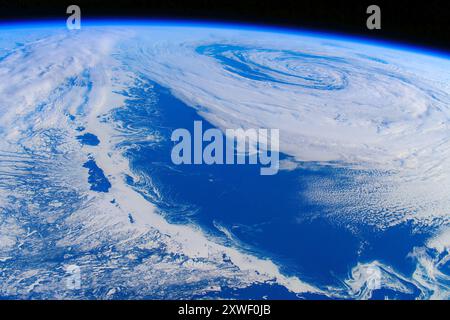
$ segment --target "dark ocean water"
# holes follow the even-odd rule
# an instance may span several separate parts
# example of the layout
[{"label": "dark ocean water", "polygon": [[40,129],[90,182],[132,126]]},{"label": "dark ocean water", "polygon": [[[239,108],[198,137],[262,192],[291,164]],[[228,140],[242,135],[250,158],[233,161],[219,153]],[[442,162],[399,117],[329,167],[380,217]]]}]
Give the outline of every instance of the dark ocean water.
[{"label": "dark ocean water", "polygon": [[[130,177],[127,182],[146,196],[149,200],[156,204],[161,214],[172,223],[181,224],[194,223],[202,227],[206,233],[226,244],[236,246],[247,252],[271,259],[279,265],[285,274],[296,275],[307,282],[320,287],[329,285],[341,287],[343,279],[347,279],[352,268],[359,262],[381,261],[406,275],[411,275],[415,268],[415,262],[406,257],[414,246],[423,245],[426,234],[413,234],[411,226],[407,224],[381,232],[362,226],[357,236],[346,225],[332,223],[323,213],[329,209],[312,202],[303,195],[308,183],[317,179],[342,177],[345,173],[339,169],[325,166],[312,169],[303,168],[281,172],[272,176],[260,176],[259,165],[173,165],[170,156],[174,144],[170,139],[173,129],[184,128],[193,131],[193,121],[202,121],[204,130],[215,127],[198,115],[196,111],[172,95],[169,90],[145,79],[124,94],[128,97],[126,108],[115,109],[112,116],[130,136],[123,144],[127,148],[125,154],[134,173],[150,179],[135,181]],[[245,297],[296,298],[279,286],[256,285],[236,293],[232,290],[221,293],[231,297]],[[413,288],[414,294],[403,294],[382,289],[374,293],[374,298],[412,298],[419,293]],[[369,244],[362,252],[358,250],[362,240]],[[144,138],[149,135],[159,137],[155,142]]]},{"label": "dark ocean water", "polygon": [[84,163],[83,167],[88,169],[88,175],[89,173],[88,181],[91,186],[90,189],[94,191],[101,192],[108,192],[111,187],[111,185],[109,181],[104,174],[103,170],[96,164],[95,160],[91,159]]},{"label": "dark ocean water", "polygon": [[100,141],[99,141],[98,137],[93,134],[89,133],[85,133],[85,134],[77,136],[77,139],[84,145],[96,146],[99,145]]}]

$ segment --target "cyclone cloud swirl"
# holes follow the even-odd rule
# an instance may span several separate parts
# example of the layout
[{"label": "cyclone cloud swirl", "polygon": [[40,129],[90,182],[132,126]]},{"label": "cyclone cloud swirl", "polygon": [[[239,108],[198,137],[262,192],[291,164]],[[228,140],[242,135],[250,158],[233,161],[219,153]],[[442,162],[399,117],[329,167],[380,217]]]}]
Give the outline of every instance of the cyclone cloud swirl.
[{"label": "cyclone cloud swirl", "polygon": [[212,45],[197,47],[196,52],[212,57],[219,61],[227,71],[231,72],[251,80],[297,86],[308,89],[327,90],[340,90],[345,88],[347,84],[347,78],[345,73],[340,65],[345,65],[345,59],[303,53],[291,51],[282,51],[259,48],[255,48],[227,45],[214,44]]}]

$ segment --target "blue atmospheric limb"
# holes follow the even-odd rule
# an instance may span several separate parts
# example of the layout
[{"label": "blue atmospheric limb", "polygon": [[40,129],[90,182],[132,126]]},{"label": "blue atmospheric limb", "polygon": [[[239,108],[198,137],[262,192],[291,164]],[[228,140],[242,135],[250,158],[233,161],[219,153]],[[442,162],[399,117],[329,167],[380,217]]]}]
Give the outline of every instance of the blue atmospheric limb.
[{"label": "blue atmospheric limb", "polygon": [[[230,30],[243,30],[261,32],[269,32],[274,34],[310,36],[312,37],[336,40],[377,46],[387,48],[403,50],[409,52],[415,52],[434,56],[449,59],[450,55],[448,51],[440,50],[435,48],[419,46],[410,43],[402,42],[397,42],[376,38],[371,38],[354,35],[350,36],[342,33],[335,32],[331,30],[319,31],[315,29],[286,27],[262,25],[251,23],[232,23],[225,21],[206,21],[183,19],[184,20],[162,19],[149,19],[141,18],[125,19],[103,18],[83,18],[83,26],[90,27],[101,26],[112,27],[116,26],[127,27],[184,27],[207,28]],[[36,30],[49,29],[66,29],[66,21],[59,19],[53,19],[45,20],[40,19],[36,20],[10,20],[0,22],[0,27],[4,30],[28,30],[32,29]]]}]

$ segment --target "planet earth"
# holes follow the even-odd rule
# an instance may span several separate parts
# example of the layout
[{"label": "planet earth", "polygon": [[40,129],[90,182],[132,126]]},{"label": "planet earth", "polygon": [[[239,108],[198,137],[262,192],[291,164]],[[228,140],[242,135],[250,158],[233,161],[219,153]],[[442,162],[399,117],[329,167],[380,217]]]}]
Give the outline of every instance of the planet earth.
[{"label": "planet earth", "polygon": [[[427,49],[336,34],[254,26],[168,21],[114,21],[83,21],[80,30],[70,30],[60,22],[9,23],[0,25],[0,299],[450,299],[450,55]],[[176,165],[171,160],[172,132],[180,127],[192,132],[194,121],[202,121],[204,127],[225,130],[231,128],[271,128],[279,130],[280,161],[278,174],[260,175],[259,165]]]}]

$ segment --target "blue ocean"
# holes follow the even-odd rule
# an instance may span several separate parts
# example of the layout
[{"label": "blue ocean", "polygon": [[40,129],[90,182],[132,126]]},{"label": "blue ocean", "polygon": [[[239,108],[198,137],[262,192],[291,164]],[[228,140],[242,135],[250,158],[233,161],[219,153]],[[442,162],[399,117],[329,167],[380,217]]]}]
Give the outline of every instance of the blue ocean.
[{"label": "blue ocean", "polygon": [[[411,275],[415,268],[415,262],[406,257],[413,247],[422,245],[428,234],[416,234],[408,224],[381,232],[362,226],[356,234],[344,225],[334,223],[326,218],[325,211],[339,209],[313,203],[301,194],[312,180],[327,178],[345,180],[348,175],[344,169],[327,166],[301,166],[295,170],[282,170],[274,176],[260,176],[260,165],[174,165],[171,160],[171,151],[175,143],[169,139],[174,129],[183,128],[193,131],[193,121],[202,121],[205,130],[214,126],[198,115],[197,111],[173,96],[169,90],[143,77],[134,88],[122,93],[127,96],[126,107],[115,109],[112,118],[122,124],[122,128],[135,138],[123,143],[127,150],[125,155],[129,160],[132,171],[139,176],[151,177],[152,186],[146,185],[129,178],[127,182],[136,189],[157,205],[160,214],[174,224],[194,223],[202,228],[207,235],[229,246],[235,246],[246,252],[270,259],[279,265],[283,273],[296,276],[319,287],[342,287],[342,279],[347,279],[352,268],[358,263],[377,260],[391,266],[406,276]],[[221,297],[242,298],[263,297],[271,299],[322,298],[326,297],[308,294],[301,297],[293,295],[283,288],[270,285],[255,285],[246,289],[223,291]],[[372,298],[392,298],[413,299],[420,293],[417,289],[411,288],[412,295],[381,289],[374,292]],[[158,136],[157,142],[145,139],[145,135]],[[358,250],[363,242],[368,243],[363,250]],[[287,159],[287,155],[281,155],[280,159]]]}]

